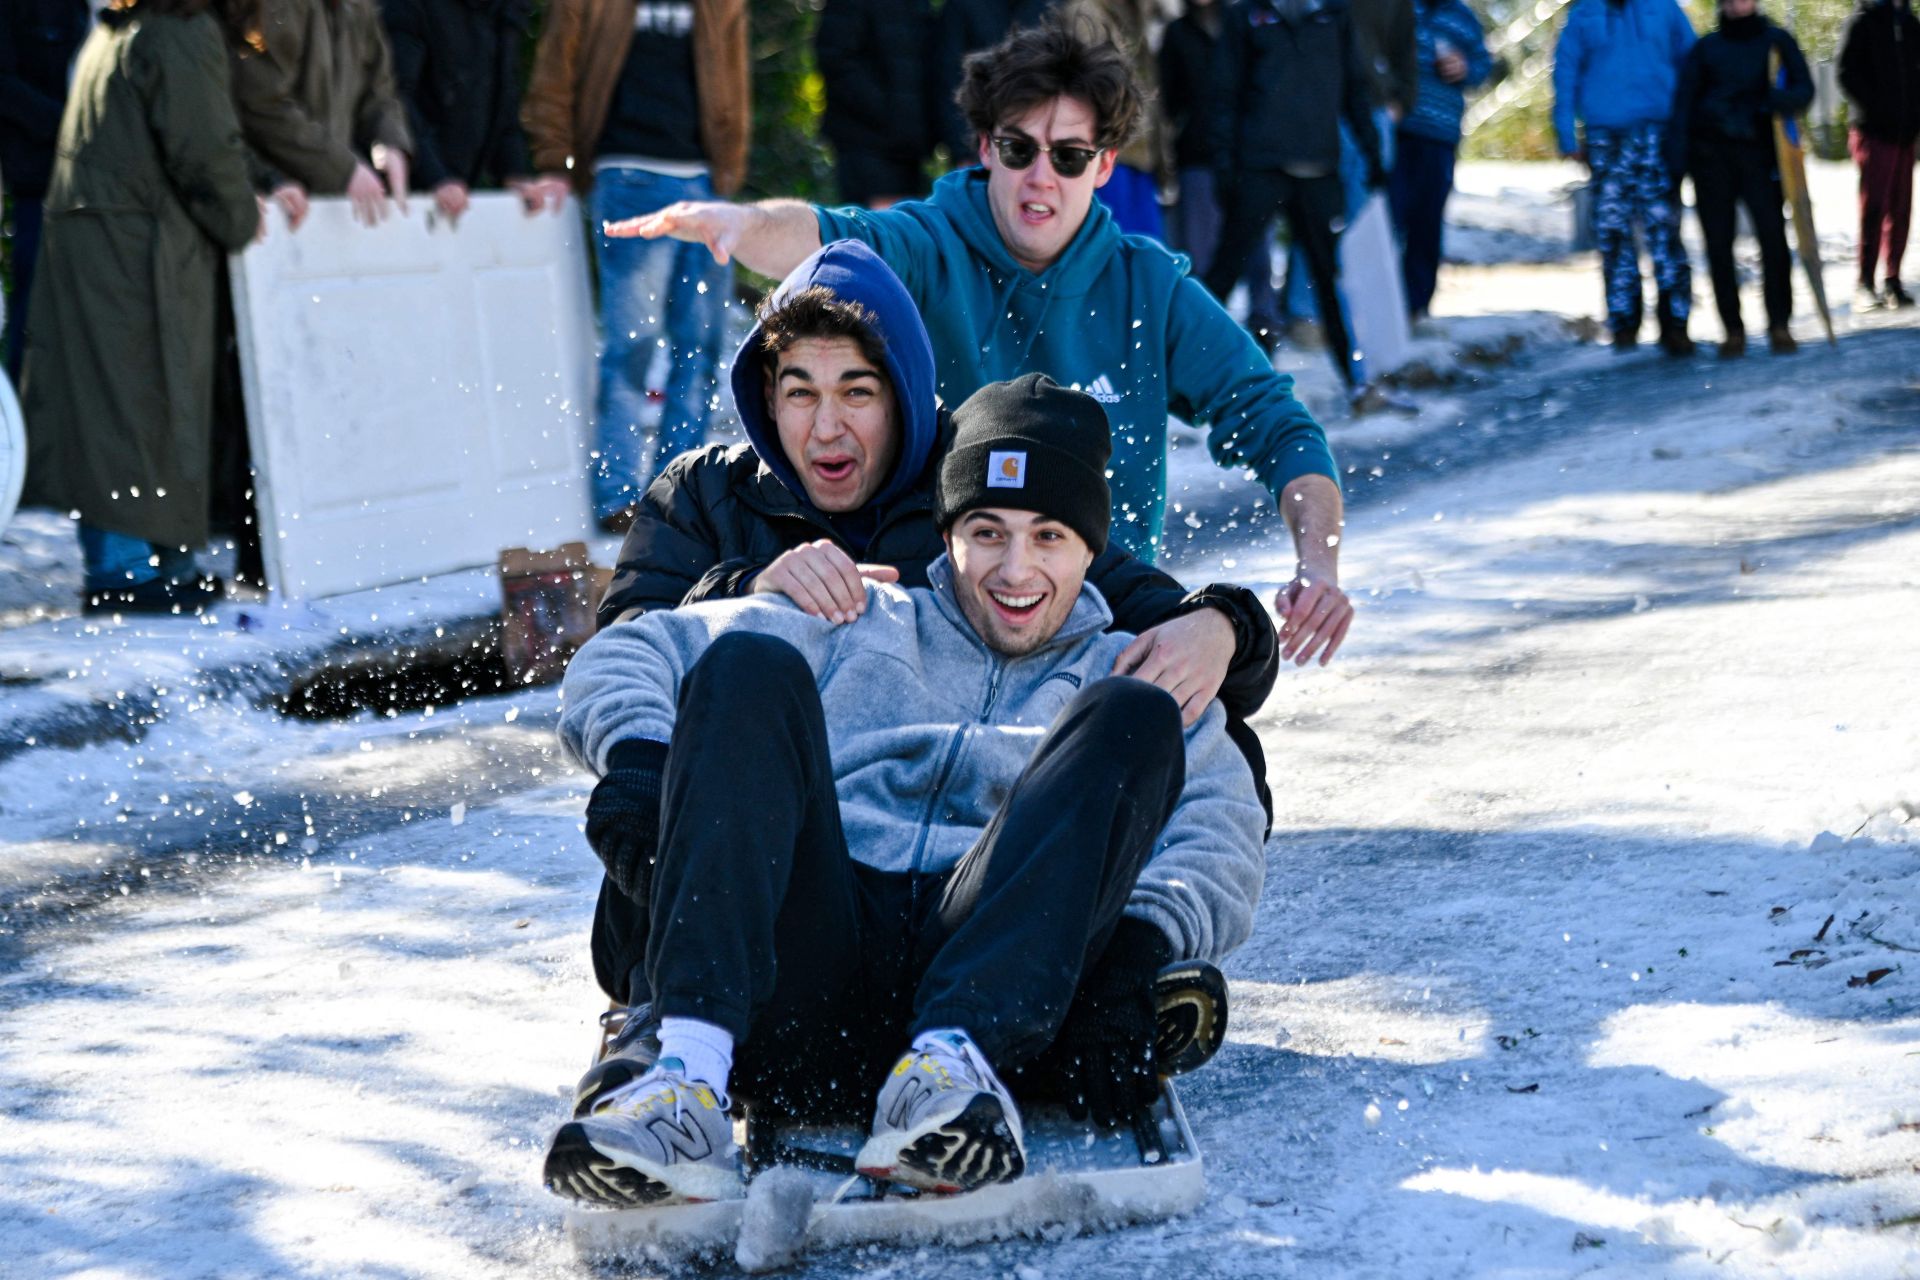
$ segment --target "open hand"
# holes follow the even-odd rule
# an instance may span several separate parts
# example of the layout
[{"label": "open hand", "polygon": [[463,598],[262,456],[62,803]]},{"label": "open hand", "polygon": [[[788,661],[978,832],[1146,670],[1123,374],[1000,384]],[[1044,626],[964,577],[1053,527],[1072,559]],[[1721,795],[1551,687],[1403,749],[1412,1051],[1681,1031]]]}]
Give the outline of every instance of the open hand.
[{"label": "open hand", "polygon": [[1190,726],[1200,718],[1226,678],[1237,645],[1232,625],[1219,610],[1206,607],[1173,619],[1138,635],[1118,656],[1111,674],[1132,676],[1150,682],[1172,695],[1179,704],[1184,725]]},{"label": "open hand", "polygon": [[864,612],[867,601],[864,579],[890,583],[899,581],[899,571],[890,565],[857,564],[830,540],[824,539],[797,546],[783,553],[755,578],[752,592],[784,594],[807,613],[839,624],[849,622]]},{"label": "open hand", "polygon": [[1282,644],[1280,657],[1304,667],[1318,652],[1320,665],[1326,666],[1344,641],[1354,616],[1354,608],[1348,596],[1328,577],[1301,574],[1276,594],[1275,606],[1283,621],[1279,634]]},{"label": "open hand", "polygon": [[603,223],[602,232],[610,238],[636,238],[656,239],[664,236],[683,241],[705,243],[719,265],[728,263],[745,230],[749,214],[747,208],[726,202],[712,201],[695,202],[681,201],[640,217]]}]

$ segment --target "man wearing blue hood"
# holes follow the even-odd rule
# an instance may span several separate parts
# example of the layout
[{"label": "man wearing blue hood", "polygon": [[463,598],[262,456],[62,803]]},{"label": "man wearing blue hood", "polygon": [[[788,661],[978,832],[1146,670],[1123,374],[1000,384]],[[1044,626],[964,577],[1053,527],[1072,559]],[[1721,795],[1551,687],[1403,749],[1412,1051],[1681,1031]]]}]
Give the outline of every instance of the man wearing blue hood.
[{"label": "man wearing blue hood", "polygon": [[1254,342],[1189,273],[1186,260],[1152,241],[1121,234],[1093,194],[1112,174],[1116,151],[1138,128],[1144,102],[1125,54],[1111,44],[1090,42],[1061,22],[1047,21],[969,59],[958,99],[977,136],[980,165],[944,176],[929,200],[904,202],[887,211],[821,209],[796,201],[682,203],[606,229],[607,234],[703,241],[722,262],[734,256],[756,271],[780,277],[824,241],[847,236],[868,242],[894,268],[928,323],[944,401],[956,404],[984,384],[1036,370],[1084,390],[1103,404],[1114,427],[1112,478],[1114,541],[1149,560],[1160,547],[1165,516],[1168,413],[1208,425],[1210,451],[1223,467],[1250,469],[1273,494],[1295,540],[1298,573],[1277,599],[1288,660],[1331,659],[1352,621],[1352,605],[1337,583],[1343,504],[1325,435]]},{"label": "man wearing blue hood", "polygon": [[[933,355],[921,317],[897,276],[863,242],[839,240],[814,251],[771,295],[732,365],[733,395],[752,445],[712,446],[683,454],[651,485],[637,506],[600,619],[601,628],[686,605],[765,594],[786,597],[815,617],[845,623],[865,613],[869,579],[915,589],[929,585],[928,567],[945,549],[935,515],[935,483],[952,441],[950,415],[935,403]],[[1241,588],[1214,584],[1189,593],[1171,577],[1108,545],[1093,558],[1087,577],[1113,614],[1112,630],[1136,635],[1117,657],[1113,673],[1140,678],[1172,694],[1191,726],[1217,697],[1227,715],[1226,729],[1251,769],[1262,804],[1271,813],[1262,747],[1245,723],[1271,691],[1280,659],[1272,625],[1255,595]],[[660,831],[664,750],[657,742],[615,745],[587,809],[586,835],[606,870],[591,938],[596,977],[616,1005],[603,1060],[580,1083],[582,1105],[645,1067],[653,1028],[644,962],[649,932],[649,885]],[[1070,1030],[1067,1039],[1076,1075],[1096,1074]]]}]

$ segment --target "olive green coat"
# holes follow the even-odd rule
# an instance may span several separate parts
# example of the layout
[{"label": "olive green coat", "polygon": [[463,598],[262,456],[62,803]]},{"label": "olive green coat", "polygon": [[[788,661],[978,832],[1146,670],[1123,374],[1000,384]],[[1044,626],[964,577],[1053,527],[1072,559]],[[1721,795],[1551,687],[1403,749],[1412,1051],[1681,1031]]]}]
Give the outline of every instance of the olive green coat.
[{"label": "olive green coat", "polygon": [[77,513],[83,522],[167,546],[199,547],[207,540],[217,284],[221,253],[248,245],[259,222],[232,98],[224,34],[211,16],[146,16],[136,10],[107,12],[80,51],[59,137],[29,318],[23,391],[30,454],[26,501]]}]

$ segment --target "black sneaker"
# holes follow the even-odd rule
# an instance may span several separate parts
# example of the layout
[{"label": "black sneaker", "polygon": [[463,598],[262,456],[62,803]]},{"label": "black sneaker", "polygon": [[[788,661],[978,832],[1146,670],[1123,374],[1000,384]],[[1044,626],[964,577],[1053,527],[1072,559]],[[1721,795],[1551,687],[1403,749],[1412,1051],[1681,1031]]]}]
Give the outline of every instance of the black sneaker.
[{"label": "black sneaker", "polygon": [[197,616],[225,596],[224,584],[218,579],[199,575],[194,579],[183,581],[156,578],[123,587],[82,592],[82,613],[90,615],[134,614],[180,616]]},{"label": "black sneaker", "polygon": [[1227,1029],[1228,999],[1227,983],[1217,966],[1203,960],[1174,963],[1162,969],[1155,980],[1153,993],[1157,1025],[1154,1059],[1159,1074],[1170,1076],[1193,1071],[1211,1059],[1223,1043]]},{"label": "black sneaker", "polygon": [[1904,309],[1914,307],[1914,300],[1898,279],[1887,279],[1884,284],[1882,292],[1883,305],[1890,309]]},{"label": "black sneaker", "polygon": [[576,1118],[587,1116],[597,1103],[607,1095],[641,1077],[659,1061],[659,1019],[652,1014],[650,1003],[624,1008],[617,1007],[601,1015],[600,1021],[605,1033],[598,1060],[580,1079],[576,1086],[573,1114]]}]

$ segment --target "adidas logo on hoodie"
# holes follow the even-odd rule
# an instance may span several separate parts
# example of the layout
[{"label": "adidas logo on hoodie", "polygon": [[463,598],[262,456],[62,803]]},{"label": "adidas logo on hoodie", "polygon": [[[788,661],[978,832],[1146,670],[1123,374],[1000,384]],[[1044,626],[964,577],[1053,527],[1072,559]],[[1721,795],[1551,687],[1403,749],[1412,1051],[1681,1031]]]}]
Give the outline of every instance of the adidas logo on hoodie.
[{"label": "adidas logo on hoodie", "polygon": [[1109,378],[1105,375],[1101,375],[1083,387],[1076,383],[1072,389],[1081,391],[1102,404],[1117,404],[1122,398],[1121,394],[1116,392]]}]

